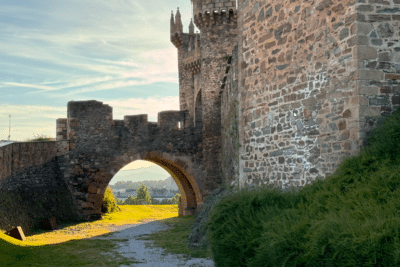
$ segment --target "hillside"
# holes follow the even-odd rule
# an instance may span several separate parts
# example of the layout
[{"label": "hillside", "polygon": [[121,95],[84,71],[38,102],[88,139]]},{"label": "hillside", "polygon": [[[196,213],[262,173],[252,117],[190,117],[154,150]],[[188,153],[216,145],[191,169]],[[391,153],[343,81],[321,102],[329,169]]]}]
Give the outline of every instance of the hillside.
[{"label": "hillside", "polygon": [[172,177],[168,177],[167,179],[163,180],[147,180],[135,182],[129,181],[119,181],[117,182],[113,185],[108,185],[113,189],[128,189],[133,188],[137,189],[142,184],[143,184],[148,188],[165,188],[168,190],[178,190],[178,188],[175,182]]}]

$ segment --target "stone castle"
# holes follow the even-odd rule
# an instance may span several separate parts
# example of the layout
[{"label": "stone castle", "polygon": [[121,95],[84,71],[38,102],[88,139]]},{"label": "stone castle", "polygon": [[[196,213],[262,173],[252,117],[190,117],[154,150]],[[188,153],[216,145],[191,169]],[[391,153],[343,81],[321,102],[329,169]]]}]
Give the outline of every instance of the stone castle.
[{"label": "stone castle", "polygon": [[[334,172],[343,158],[357,153],[362,146],[366,135],[381,121],[396,110],[400,103],[400,0],[363,0],[345,1],[331,0],[239,1],[217,0],[193,0],[193,18],[188,33],[184,33],[179,10],[171,19],[171,41],[178,49],[180,111],[165,111],[158,113],[158,122],[148,122],[146,114],[127,116],[122,120],[113,120],[112,107],[97,101],[69,101],[67,118],[57,119],[57,142],[18,142],[0,147],[0,191],[19,195],[28,215],[36,221],[53,216],[62,219],[75,217],[87,220],[101,217],[101,206],[105,189],[115,174],[124,166],[138,159],[148,160],[164,168],[174,179],[182,195],[179,210],[180,215],[195,214],[207,196],[220,185],[239,186],[269,184],[284,188],[309,184]],[[201,32],[194,34],[194,23]]]},{"label": "stone castle", "polygon": [[366,134],[384,117],[393,113],[400,103],[400,0],[365,0],[339,1],[335,0],[271,1],[239,0],[236,7],[236,1],[224,0],[193,0],[194,23],[201,32],[195,34],[192,21],[189,26],[189,33],[184,33],[178,8],[175,18],[171,17],[171,41],[178,49],[180,97],[180,109],[187,109],[196,123],[203,123],[203,142],[213,148],[213,152],[221,156],[215,161],[215,169],[221,168],[226,180],[239,185],[250,184],[272,183],[281,187],[305,185],[334,172],[341,160],[359,151]]}]

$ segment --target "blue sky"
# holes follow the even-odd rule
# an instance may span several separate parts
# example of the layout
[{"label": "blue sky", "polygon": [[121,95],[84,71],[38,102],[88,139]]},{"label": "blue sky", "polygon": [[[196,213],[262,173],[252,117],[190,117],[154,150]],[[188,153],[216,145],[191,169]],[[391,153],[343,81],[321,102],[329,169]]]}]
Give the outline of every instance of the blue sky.
[{"label": "blue sky", "polygon": [[170,41],[170,23],[171,9],[175,14],[178,6],[181,13],[184,31],[188,33],[188,28],[192,14],[192,6],[189,0],[162,1],[158,0],[60,0],[56,1],[38,0],[0,0],[0,140],[7,140],[9,133],[9,114],[11,114],[11,140],[22,141],[40,135],[56,138],[56,118],[67,118],[67,102],[73,100],[98,100],[113,107],[113,119],[123,119],[124,115],[147,114],[149,121],[157,121],[157,112],[165,110],[179,110],[179,98],[177,50]]}]

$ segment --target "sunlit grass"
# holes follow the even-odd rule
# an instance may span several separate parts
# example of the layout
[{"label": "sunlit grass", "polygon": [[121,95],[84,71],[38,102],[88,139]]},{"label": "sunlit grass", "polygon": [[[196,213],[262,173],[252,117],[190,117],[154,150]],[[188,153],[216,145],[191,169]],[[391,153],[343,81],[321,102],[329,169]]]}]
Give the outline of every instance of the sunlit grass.
[{"label": "sunlit grass", "polygon": [[110,230],[106,230],[111,226],[118,226],[126,224],[136,224],[149,221],[160,220],[168,218],[177,217],[178,209],[178,205],[120,205],[121,212],[117,212],[103,215],[103,219],[101,220],[90,222],[84,222],[77,224],[65,225],[66,227],[62,229],[49,232],[39,230],[33,231],[33,235],[25,237],[27,238],[25,239],[33,244],[54,244],[64,242],[75,239],[80,239],[89,238],[110,233]]},{"label": "sunlit grass", "polygon": [[119,266],[123,264],[127,265],[140,262],[126,259],[115,251],[116,243],[129,241],[126,239],[119,239],[101,240],[91,239],[92,237],[112,235],[113,231],[108,229],[109,227],[127,224],[134,224],[156,220],[173,228],[155,235],[149,235],[150,239],[154,241],[157,246],[163,247],[172,253],[184,254],[188,252],[188,256],[197,257],[201,255],[205,255],[205,252],[190,251],[185,247],[190,230],[190,226],[193,222],[195,218],[185,217],[178,217],[178,205],[120,205],[121,211],[104,215],[102,220],[73,224],[64,224],[60,225],[60,229],[48,232],[40,230],[33,231],[32,234],[26,237],[26,241],[20,241],[1,233],[0,234],[0,257],[2,266],[42,266],[46,267],[55,266],[59,267],[68,266]]}]

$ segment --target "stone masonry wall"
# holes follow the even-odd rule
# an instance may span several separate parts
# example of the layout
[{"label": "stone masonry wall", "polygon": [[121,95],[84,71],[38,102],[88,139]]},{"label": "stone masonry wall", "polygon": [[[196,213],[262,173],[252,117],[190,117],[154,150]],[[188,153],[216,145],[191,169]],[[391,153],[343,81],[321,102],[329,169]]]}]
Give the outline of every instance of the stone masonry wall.
[{"label": "stone masonry wall", "polygon": [[0,148],[0,191],[1,199],[6,194],[11,194],[14,200],[19,199],[18,209],[8,206],[2,206],[0,214],[7,219],[0,221],[0,229],[10,229],[12,225],[16,226],[21,224],[21,219],[25,214],[30,219],[30,225],[24,225],[24,232],[28,233],[34,226],[38,226],[41,220],[51,217],[55,217],[59,220],[69,220],[78,219],[72,208],[72,197],[63,179],[62,170],[60,170],[58,163],[58,158],[68,152],[69,148],[69,141],[47,141],[43,142],[29,142],[13,143]]},{"label": "stone masonry wall", "polygon": [[[181,215],[193,214],[197,207],[201,205],[206,185],[203,181],[204,173],[202,162],[201,135],[193,126],[193,120],[189,115],[189,110],[177,111],[165,111],[158,113],[158,123],[148,123],[146,114],[141,115],[125,116],[123,120],[113,120],[112,107],[97,101],[69,101],[68,106],[68,137],[70,141],[71,152],[59,158],[60,169],[64,169],[64,178],[73,196],[76,209],[82,219],[93,219],[101,217],[101,205],[105,190],[110,181],[117,172],[126,165],[138,159],[150,161],[162,167],[173,177],[181,193],[182,206],[180,207]],[[177,122],[181,122],[182,128],[177,127]]]},{"label": "stone masonry wall", "polygon": [[202,13],[195,15],[195,22],[197,26],[201,31],[200,49],[201,51],[201,70],[202,78],[200,82],[202,106],[204,163],[206,167],[206,183],[209,184],[208,188],[213,189],[217,188],[223,182],[221,177],[222,169],[221,164],[222,160],[221,139],[221,99],[223,79],[226,75],[227,59],[232,53],[233,48],[236,44],[237,33],[237,26],[235,17],[236,11],[235,4],[231,1],[208,1],[202,4]]},{"label": "stone masonry wall", "polygon": [[364,139],[366,135],[374,128],[386,117],[394,112],[399,107],[400,101],[400,0],[384,1],[370,1],[362,1],[356,6],[357,14],[357,22],[351,26],[350,31],[356,33],[357,39],[359,45],[354,56],[357,61],[357,65],[359,69],[358,74],[357,90],[359,95],[359,99],[360,107],[359,111],[360,123],[360,138]]},{"label": "stone masonry wall", "polygon": [[57,119],[56,122],[56,139],[59,140],[67,140],[67,119]]},{"label": "stone masonry wall", "polygon": [[243,96],[240,100],[240,127],[244,127],[239,142],[244,144],[240,157],[240,182],[253,184],[272,183],[281,187],[305,185],[320,177],[333,173],[343,158],[359,151],[365,133],[375,126],[377,118],[382,114],[389,114],[398,104],[398,83],[388,79],[399,79],[393,73],[398,72],[398,54],[396,48],[398,33],[398,15],[392,15],[399,12],[398,1],[347,1],[282,1],[278,2],[265,1],[245,1],[240,4],[239,20],[243,28],[242,35],[239,39],[239,78],[239,94]]},{"label": "stone masonry wall", "polygon": [[11,175],[23,175],[25,168],[33,166],[40,166],[52,160],[56,157],[66,153],[69,149],[69,141],[45,141],[43,142],[18,142],[0,147],[0,182]]},{"label": "stone masonry wall", "polygon": [[235,186],[238,186],[239,176],[239,135],[238,122],[239,116],[238,97],[239,99],[238,90],[238,46],[235,46],[231,55],[228,60],[228,66],[226,70],[226,77],[224,78],[224,82],[221,101],[221,118],[222,126],[221,124],[222,146],[222,169],[224,181],[224,184]]}]

